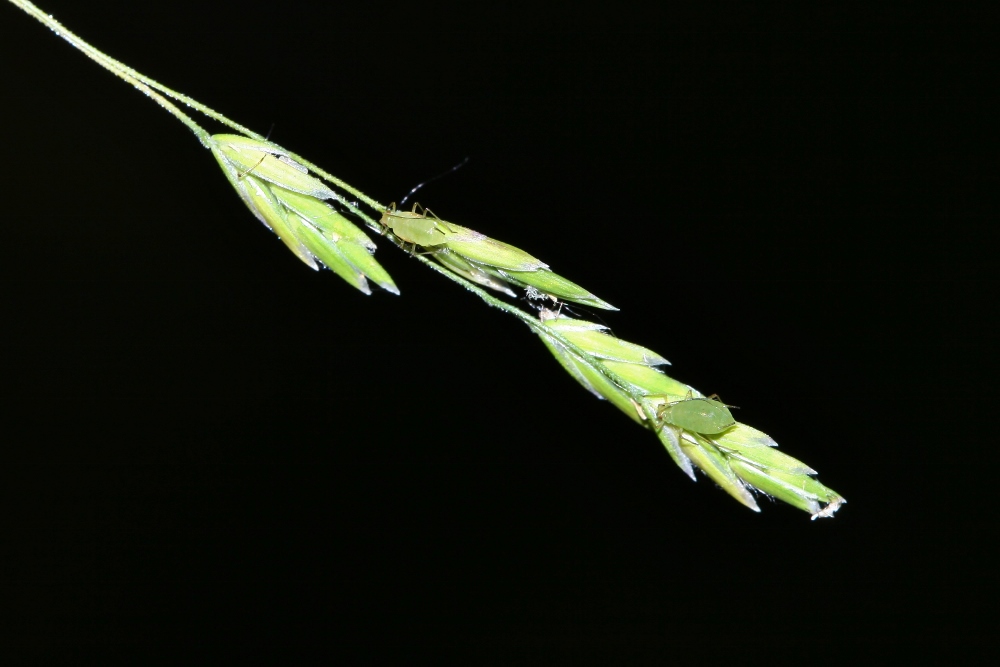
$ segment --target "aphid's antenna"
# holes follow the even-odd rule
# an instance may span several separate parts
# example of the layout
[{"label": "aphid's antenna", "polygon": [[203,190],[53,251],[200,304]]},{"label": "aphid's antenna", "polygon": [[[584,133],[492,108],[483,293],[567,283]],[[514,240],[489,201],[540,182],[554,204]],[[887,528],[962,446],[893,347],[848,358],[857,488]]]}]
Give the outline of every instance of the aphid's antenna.
[{"label": "aphid's antenna", "polygon": [[578,317],[585,318],[592,318],[602,325],[607,327],[606,333],[615,337],[615,335],[611,327],[601,315],[595,311],[579,304],[571,306],[566,303],[565,308],[566,312]]},{"label": "aphid's antenna", "polygon": [[729,408],[739,409],[739,406],[732,405],[724,403],[724,402],[721,398],[717,393],[714,393],[709,396],[703,398],[710,400],[715,400],[717,401],[726,407]]},{"label": "aphid's antenna", "polygon": [[408,192],[400,201],[399,206],[402,207],[408,199],[422,187],[428,184],[452,173],[463,167],[470,159],[468,156],[459,163],[447,170],[420,183]]},{"label": "aphid's antenna", "polygon": [[565,304],[565,310],[569,313],[579,317],[587,317],[596,319],[601,324],[608,327],[609,332],[610,331],[610,327],[604,319],[596,312],[579,304],[572,306]]}]

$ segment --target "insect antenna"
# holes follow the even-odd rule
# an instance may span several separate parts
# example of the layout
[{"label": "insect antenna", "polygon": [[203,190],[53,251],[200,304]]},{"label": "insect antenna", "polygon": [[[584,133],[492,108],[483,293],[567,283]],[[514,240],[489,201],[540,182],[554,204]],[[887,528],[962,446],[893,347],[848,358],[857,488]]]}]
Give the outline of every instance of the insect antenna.
[{"label": "insect antenna", "polygon": [[617,337],[614,333],[611,327],[598,312],[584,306],[578,304],[573,306],[566,304],[562,307],[566,312],[581,318],[595,320],[600,324],[606,327],[605,333]]},{"label": "insect antenna", "polygon": [[424,186],[456,171],[463,167],[470,159],[467,155],[462,161],[443,172],[440,173],[420,183],[410,190],[400,201],[399,206],[402,207],[408,199]]}]

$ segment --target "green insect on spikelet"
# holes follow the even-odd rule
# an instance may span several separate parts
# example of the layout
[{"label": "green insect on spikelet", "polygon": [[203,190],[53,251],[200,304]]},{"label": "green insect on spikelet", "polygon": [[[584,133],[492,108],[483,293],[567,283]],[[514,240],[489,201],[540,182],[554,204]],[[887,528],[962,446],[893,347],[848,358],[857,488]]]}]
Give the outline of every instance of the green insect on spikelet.
[{"label": "green insect on spikelet", "polygon": [[813,518],[831,516],[843,502],[843,498],[811,477],[816,471],[776,449],[776,443],[764,433],[736,421],[725,404],[667,376],[657,367],[669,363],[654,351],[611,336],[601,324],[569,318],[543,309],[538,326],[532,327],[563,367],[589,391],[613,404],[639,424],[654,431],[676,464],[693,480],[695,466],[738,501],[757,512],[759,508],[751,492],[755,489],[810,512]]},{"label": "green insect on spikelet", "polygon": [[440,264],[477,283],[510,294],[510,284],[535,289],[556,298],[610,310],[618,310],[576,284],[550,271],[547,264],[514,246],[498,241],[474,230],[440,219],[431,211],[415,203],[410,211],[398,211],[393,204],[384,211],[380,223],[403,243],[428,249]]},{"label": "green insect on spikelet", "polygon": [[726,405],[712,398],[692,397],[690,393],[687,397],[681,400],[664,403],[657,408],[657,417],[663,422],[688,431],[708,435],[720,434],[733,426],[737,423]]},{"label": "green insect on spikelet", "polygon": [[426,248],[434,248],[445,243],[448,238],[457,236],[458,232],[454,226],[439,219],[431,212],[415,203],[411,211],[397,211],[394,204],[384,211],[379,222],[403,242]]}]

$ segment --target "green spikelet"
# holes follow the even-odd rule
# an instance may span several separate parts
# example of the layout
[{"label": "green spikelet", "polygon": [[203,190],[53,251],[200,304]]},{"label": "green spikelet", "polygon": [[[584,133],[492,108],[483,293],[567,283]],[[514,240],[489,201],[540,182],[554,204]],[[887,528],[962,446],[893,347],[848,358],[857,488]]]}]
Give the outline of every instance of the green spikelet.
[{"label": "green spikelet", "polygon": [[390,276],[372,257],[375,246],[361,230],[323,200],[340,198],[320,180],[310,175],[307,169],[290,158],[285,150],[271,143],[234,135],[213,135],[210,147],[228,179],[251,211],[286,244],[295,255],[314,270],[319,268],[318,261],[365,294],[371,294],[368,279],[395,295],[399,292]]}]

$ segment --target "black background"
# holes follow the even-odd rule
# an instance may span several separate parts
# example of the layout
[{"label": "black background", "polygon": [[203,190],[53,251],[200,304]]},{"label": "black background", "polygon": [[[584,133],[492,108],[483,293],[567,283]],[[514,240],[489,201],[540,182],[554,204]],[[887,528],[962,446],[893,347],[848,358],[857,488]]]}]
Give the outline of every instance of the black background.
[{"label": "black background", "polygon": [[737,418],[767,432],[850,500],[834,520],[810,522],[807,514],[764,499],[758,516],[705,481],[686,481],[654,438],[576,386],[525,328],[382,242],[377,255],[403,293],[362,296],[331,274],[310,272],[244,209],[209,155],[181,125],[12,6],[0,6],[3,100],[2,397],[5,408],[2,462],[5,646],[64,659],[108,646],[150,661],[154,646],[200,645],[225,662],[274,651],[289,659],[364,659],[398,648],[414,659],[460,652],[473,664],[652,663],[698,655],[712,661],[886,658],[916,648],[928,659],[985,654],[997,583],[991,560],[996,388],[986,354],[994,336],[993,247],[985,228],[997,184],[995,130],[980,124],[995,102],[973,16],[913,8],[850,11],[837,4],[798,13],[759,7],[724,11],[648,5],[547,3],[528,8],[286,2],[274,5],[180,0],[47,2],[42,7],[107,53],[262,132],[382,201],[397,200],[417,183],[470,156],[467,167],[426,187],[417,198],[442,216],[523,248],[623,310],[601,315],[617,335],[664,353],[675,377],[740,406]]}]

